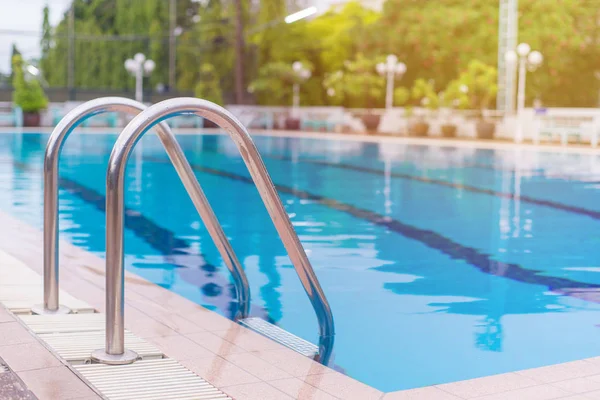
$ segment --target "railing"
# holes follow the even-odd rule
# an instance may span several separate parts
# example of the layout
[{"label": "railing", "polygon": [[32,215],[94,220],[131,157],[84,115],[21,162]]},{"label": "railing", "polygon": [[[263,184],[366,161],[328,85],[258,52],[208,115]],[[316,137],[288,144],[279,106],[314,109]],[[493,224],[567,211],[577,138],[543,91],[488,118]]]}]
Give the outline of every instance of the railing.
[{"label": "railing", "polygon": [[[131,363],[138,357],[135,353],[124,348],[124,182],[126,164],[136,144],[147,131],[161,121],[177,115],[193,114],[210,120],[216,123],[230,135],[237,146],[298,275],[317,315],[320,336],[319,355],[327,359],[330,355],[334,337],[334,321],[329,304],[303,248],[292,226],[288,216],[255,145],[244,126],[229,112],[216,104],[196,98],[180,98],[167,100],[150,107],[135,117],[126,127],[117,140],[110,155],[107,174],[106,201],[106,346],[92,353],[92,359],[98,362],[113,364]],[[185,176],[187,181],[191,181],[193,174],[188,164],[180,161],[179,165],[174,163],[179,174]],[[165,135],[166,140],[164,144],[166,149],[178,148],[174,137]],[[208,222],[218,224],[215,219]]]},{"label": "railing", "polygon": [[[59,303],[59,262],[58,239],[58,186],[59,158],[65,141],[75,128],[86,119],[101,113],[112,112],[122,112],[135,115],[146,109],[146,105],[129,99],[117,97],[106,97],[87,102],[70,111],[59,123],[53,131],[47,144],[44,161],[44,301],[43,305],[35,306],[31,312],[38,314],[63,314],[72,311]],[[250,293],[246,276],[205,195],[194,175],[188,162],[166,123],[159,123],[156,128],[158,136],[203,221],[206,226],[224,261],[234,278],[237,297],[239,302],[238,317],[243,318],[248,315],[250,303]]]}]

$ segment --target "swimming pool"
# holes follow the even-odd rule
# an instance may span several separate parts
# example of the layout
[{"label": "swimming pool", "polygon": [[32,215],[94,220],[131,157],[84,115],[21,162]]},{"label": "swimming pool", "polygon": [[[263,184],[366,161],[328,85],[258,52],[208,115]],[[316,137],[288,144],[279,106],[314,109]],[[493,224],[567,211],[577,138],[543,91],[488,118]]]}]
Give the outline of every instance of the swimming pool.
[{"label": "swimming pool", "polygon": [[[260,136],[254,138],[331,304],[337,326],[333,367],[363,382],[386,392],[541,366],[599,355],[600,275],[598,220],[600,215],[600,158],[596,155],[407,144]],[[129,270],[230,318],[236,308],[230,277],[156,137],[147,135],[136,150],[128,166],[126,188],[126,265]],[[247,273],[252,293],[252,313],[316,344],[317,322],[314,313],[236,148],[228,137],[216,135],[185,135],[178,138]],[[116,135],[73,134],[66,143],[61,164],[60,227],[62,237],[92,252],[104,255],[104,170]],[[42,157],[48,136],[39,134],[0,134],[0,209],[42,228]]]}]

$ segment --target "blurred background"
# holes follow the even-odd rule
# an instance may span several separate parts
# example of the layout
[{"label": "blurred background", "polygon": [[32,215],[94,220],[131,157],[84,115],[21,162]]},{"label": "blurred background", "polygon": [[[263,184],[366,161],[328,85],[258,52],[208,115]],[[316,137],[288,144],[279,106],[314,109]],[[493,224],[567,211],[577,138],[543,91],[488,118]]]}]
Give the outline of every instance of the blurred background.
[{"label": "blurred background", "polygon": [[[136,82],[123,66],[125,60],[140,51],[155,62],[156,68],[145,80],[145,93],[203,94],[227,104],[289,104],[293,93],[285,88],[289,66],[300,60],[312,73],[302,87],[302,103],[313,105],[341,105],[349,107],[383,107],[386,96],[375,93],[368,97],[336,93],[323,82],[352,63],[374,65],[394,53],[406,66],[406,72],[396,86],[410,90],[419,78],[430,82],[435,93],[442,91],[474,60],[496,68],[502,82],[502,55],[516,38],[541,51],[546,62],[528,79],[526,94],[528,104],[537,99],[547,106],[591,107],[600,103],[600,11],[598,0],[526,0],[512,1],[486,0],[375,0],[369,1],[309,0],[112,0],[28,0],[0,2],[0,99],[10,99],[11,55],[20,52],[26,62],[39,69],[42,82],[51,100],[81,100],[84,92],[105,93],[133,91]],[[295,22],[285,23],[286,16],[310,7],[316,7],[316,12]],[[376,91],[384,91],[385,80],[373,68]],[[411,102],[410,93],[398,91],[395,104]]]}]

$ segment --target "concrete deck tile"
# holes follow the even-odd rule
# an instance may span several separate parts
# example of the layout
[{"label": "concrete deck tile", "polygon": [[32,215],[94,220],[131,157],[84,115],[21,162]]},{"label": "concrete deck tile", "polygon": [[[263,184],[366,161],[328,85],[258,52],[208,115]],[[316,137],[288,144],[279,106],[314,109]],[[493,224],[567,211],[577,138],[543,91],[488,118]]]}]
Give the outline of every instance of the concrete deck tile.
[{"label": "concrete deck tile", "polygon": [[228,361],[218,356],[199,359],[190,359],[181,361],[182,365],[194,372],[215,386],[221,389],[226,386],[238,385],[250,383],[260,382],[260,379]]},{"label": "concrete deck tile", "polygon": [[331,395],[308,384],[297,378],[289,378],[287,379],[275,380],[268,383],[284,393],[285,393],[295,399],[300,400],[334,400],[339,398]]},{"label": "concrete deck tile", "polygon": [[554,386],[572,393],[582,393],[600,390],[600,380],[593,380],[587,377],[583,378],[576,378],[552,383],[553,387]]},{"label": "concrete deck tile", "polygon": [[214,334],[248,351],[270,350],[281,349],[282,345],[257,333],[236,324],[229,329],[222,331],[213,331]]},{"label": "concrete deck tile", "polygon": [[63,365],[56,356],[55,356],[40,343],[37,340],[32,342],[13,345],[0,346],[0,357],[5,360],[12,370],[16,372],[45,368],[62,366]]},{"label": "concrete deck tile", "polygon": [[538,382],[545,383],[549,383],[599,374],[600,374],[600,365],[582,360],[532,369],[524,370],[516,372],[520,375],[533,379]]},{"label": "concrete deck tile", "polygon": [[19,372],[20,377],[31,391],[41,400],[67,400],[92,396],[96,394],[72,372],[65,366]]},{"label": "concrete deck tile", "polygon": [[476,397],[494,394],[527,387],[539,385],[539,382],[522,375],[514,373],[503,374],[484,377],[468,380],[439,385],[437,387],[458,397],[468,399]]},{"label": "concrete deck tile", "polygon": [[312,375],[330,373],[335,371],[296,352],[290,349],[280,346],[280,348],[273,350],[254,351],[253,354],[260,358],[285,371],[295,377],[304,377],[308,375]]},{"label": "concrete deck tile", "polygon": [[292,376],[286,372],[261,359],[250,353],[241,353],[236,354],[231,354],[225,355],[222,357],[264,381],[268,381],[287,378],[291,378]]},{"label": "concrete deck tile", "polygon": [[549,400],[562,398],[573,394],[551,385],[539,385],[536,386],[500,393],[474,398],[477,400],[531,400]]},{"label": "concrete deck tile", "polygon": [[309,384],[332,395],[344,399],[377,400],[381,398],[383,394],[382,392],[358,381],[339,373],[326,373],[328,374],[309,375],[300,379]]},{"label": "concrete deck tile", "polygon": [[259,383],[245,384],[222,388],[225,392],[237,400],[292,400],[293,398],[264,382]]},{"label": "concrete deck tile", "polygon": [[187,334],[186,337],[205,348],[214,353],[218,355],[222,356],[230,354],[244,353],[248,351],[220,337],[211,332],[201,332],[199,333]]},{"label": "concrete deck tile", "polygon": [[383,400],[460,400],[461,398],[448,393],[438,388],[434,387],[425,387],[414,389],[394,392],[388,393],[383,396]]},{"label": "concrete deck tile", "polygon": [[179,361],[211,357],[215,354],[182,335],[174,335],[172,336],[157,336],[145,339],[148,341],[156,345],[158,349],[162,351],[166,355]]},{"label": "concrete deck tile", "polygon": [[13,322],[6,322],[0,324],[0,343],[5,346],[14,345],[24,343],[30,343],[35,341],[35,338],[31,336],[28,330],[23,327],[20,323],[15,321]]}]

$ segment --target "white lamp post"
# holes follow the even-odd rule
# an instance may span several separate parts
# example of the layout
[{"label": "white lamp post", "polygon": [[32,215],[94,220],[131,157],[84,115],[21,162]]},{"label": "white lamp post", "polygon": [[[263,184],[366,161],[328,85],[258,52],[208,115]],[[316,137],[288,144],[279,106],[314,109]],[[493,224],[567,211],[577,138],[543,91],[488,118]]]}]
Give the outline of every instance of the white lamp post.
[{"label": "white lamp post", "polygon": [[388,55],[385,63],[377,63],[376,68],[377,72],[382,76],[387,76],[386,93],[386,108],[389,109],[393,107],[393,103],[394,81],[396,74],[401,78],[406,71],[406,65],[402,62],[398,62],[396,55]]},{"label": "white lamp post", "polygon": [[527,70],[533,71],[539,67],[543,61],[543,55],[538,51],[531,51],[531,47],[526,43],[522,43],[517,46],[516,52],[511,50],[505,54],[505,60],[507,64],[507,67],[514,68],[518,60],[519,67],[517,101],[517,115],[518,121],[515,136],[515,142],[521,142],[523,137],[522,132],[522,112],[525,107],[525,96],[526,74]]},{"label": "white lamp post", "polygon": [[[298,80],[302,82],[308,79],[311,75],[311,71],[304,67],[302,63],[298,61],[295,61],[292,66],[294,73],[298,79]],[[300,99],[300,82],[296,81],[293,86],[293,100],[292,113],[294,117],[297,117],[297,111],[299,107]]]},{"label": "white lamp post", "polygon": [[141,53],[137,53],[133,59],[127,59],[124,64],[127,71],[131,73],[135,77],[136,81],[136,85],[135,96],[136,101],[143,102],[143,79],[144,75],[149,75],[155,68],[155,63],[153,60],[147,59],[145,55]]}]

